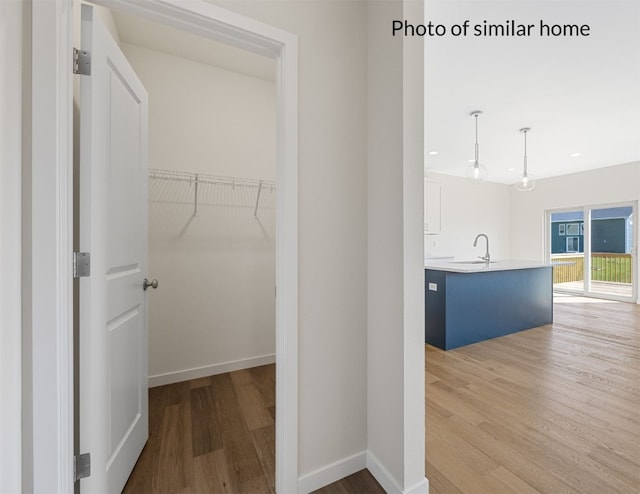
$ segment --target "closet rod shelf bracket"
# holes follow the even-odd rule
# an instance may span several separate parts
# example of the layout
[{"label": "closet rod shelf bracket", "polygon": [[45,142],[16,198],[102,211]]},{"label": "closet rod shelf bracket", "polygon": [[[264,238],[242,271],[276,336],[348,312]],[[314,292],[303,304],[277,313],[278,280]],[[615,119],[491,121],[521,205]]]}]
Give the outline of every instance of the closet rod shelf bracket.
[{"label": "closet rod shelf bracket", "polygon": [[194,173],[194,211],[193,216],[197,218],[198,208],[198,188],[199,180],[198,173]]},{"label": "closet rod shelf bracket", "polygon": [[255,206],[254,211],[254,218],[257,218],[257,214],[260,197],[261,192],[262,188],[263,181],[261,179],[259,182],[257,193]]}]

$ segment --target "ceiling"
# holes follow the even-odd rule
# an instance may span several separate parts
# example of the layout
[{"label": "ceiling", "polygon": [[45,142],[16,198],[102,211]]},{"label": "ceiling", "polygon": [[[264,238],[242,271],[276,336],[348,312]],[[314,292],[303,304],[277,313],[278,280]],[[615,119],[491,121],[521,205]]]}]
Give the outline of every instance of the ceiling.
[{"label": "ceiling", "polygon": [[[597,2],[503,1],[495,2],[426,1],[426,19],[447,27],[470,20],[470,24],[504,24],[508,19],[520,24],[535,24],[530,37],[454,37],[449,35],[425,38],[426,78],[425,111],[425,168],[439,173],[462,176],[474,156],[475,120],[469,113],[479,109],[484,113],[478,117],[480,162],[488,168],[490,182],[513,183],[523,174],[524,138],[518,129],[531,127],[527,137],[528,170],[538,179],[640,160],[640,1]],[[540,19],[547,24],[589,24],[589,37],[539,37],[538,32]]]},{"label": "ceiling", "polygon": [[112,12],[116,28],[121,42],[135,45],[205,64],[223,68],[231,71],[266,80],[275,81],[276,64],[273,59],[178,29],[113,10]]},{"label": "ceiling", "polygon": [[[425,170],[462,177],[474,154],[474,119],[469,113],[479,109],[484,113],[478,118],[480,160],[489,170],[489,181],[508,184],[517,181],[522,172],[524,143],[520,128],[528,126],[527,147],[529,172],[538,179],[640,160],[640,0],[606,1],[509,0],[487,1],[426,0],[426,20],[448,27],[469,20],[471,24],[502,24],[511,19],[518,24],[535,24],[530,37],[455,37],[450,35],[425,37],[426,78],[425,111]],[[275,62],[271,59],[159,24],[114,11],[114,18],[122,42],[133,44],[268,80],[275,79]],[[549,24],[589,24],[589,37],[540,37],[537,30],[540,19]]]}]

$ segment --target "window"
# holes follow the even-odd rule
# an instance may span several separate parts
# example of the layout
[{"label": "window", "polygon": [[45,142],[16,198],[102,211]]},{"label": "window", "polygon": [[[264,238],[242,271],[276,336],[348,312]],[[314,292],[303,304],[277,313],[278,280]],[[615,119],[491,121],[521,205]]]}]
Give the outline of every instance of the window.
[{"label": "window", "polygon": [[580,247],[579,237],[573,236],[571,237],[566,237],[566,252],[579,252],[579,245]]}]

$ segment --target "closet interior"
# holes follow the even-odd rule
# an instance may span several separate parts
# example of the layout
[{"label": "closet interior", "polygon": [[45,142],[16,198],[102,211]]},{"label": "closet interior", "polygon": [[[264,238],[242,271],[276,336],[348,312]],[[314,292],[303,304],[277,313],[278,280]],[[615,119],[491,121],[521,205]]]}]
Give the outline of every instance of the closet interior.
[{"label": "closet interior", "polygon": [[113,12],[122,50],[149,94],[148,204],[149,274],[159,280],[159,287],[148,295],[149,384],[153,387],[275,362],[275,305],[276,109],[275,61],[163,26],[134,19],[122,13]]}]

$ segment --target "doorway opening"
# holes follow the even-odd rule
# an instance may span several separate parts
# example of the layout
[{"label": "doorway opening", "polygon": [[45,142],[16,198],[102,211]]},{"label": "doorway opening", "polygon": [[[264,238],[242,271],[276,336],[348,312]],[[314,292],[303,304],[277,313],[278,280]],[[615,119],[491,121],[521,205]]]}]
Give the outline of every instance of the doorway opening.
[{"label": "doorway opening", "polygon": [[[269,174],[247,179],[246,174],[230,174],[212,169],[172,167],[173,178],[189,176],[187,180],[173,181],[189,187],[191,199],[187,201],[180,190],[173,203],[174,215],[188,203],[193,212],[174,237],[185,237],[195,229],[196,220],[217,219],[225,227],[224,221],[238,219],[236,213],[229,214],[230,208],[245,213],[249,211],[253,231],[263,245],[263,256],[271,255],[271,273],[267,267],[262,270],[262,285],[268,285],[272,332],[270,344],[276,348],[270,353],[257,349],[258,359],[276,361],[278,365],[276,376],[278,411],[276,434],[276,484],[279,490],[289,490],[297,483],[297,258],[296,67],[296,40],[292,35],[252,21],[242,26],[246,19],[213,6],[193,4],[187,9],[151,3],[140,6],[134,2],[105,1],[96,3],[153,19],[163,18],[165,22],[175,28],[184,29],[191,34],[219,39],[275,59],[275,81],[272,101],[273,119],[271,137],[273,171]],[[244,358],[231,358],[231,368],[257,365],[255,359],[248,365]],[[167,372],[156,372],[157,384],[175,380]],[[221,371],[202,365],[188,370],[194,374]],[[253,283],[241,283],[247,292],[254,291],[259,284],[254,278]],[[193,299],[206,291],[206,287],[192,292]],[[218,242],[235,243],[230,235]],[[199,261],[207,265],[207,260],[191,259],[197,266]],[[251,311],[236,311],[245,317]],[[211,128],[195,125],[205,132]],[[236,237],[235,246],[244,246]],[[151,180],[159,180],[158,170]],[[228,258],[221,263],[227,266],[231,263]],[[169,224],[166,216],[161,228]],[[217,294],[222,298],[225,294],[223,289]],[[280,190],[275,194],[276,180]],[[155,277],[152,265],[149,275]],[[164,204],[172,202],[165,196]],[[251,208],[245,205],[249,197]],[[274,305],[274,285],[277,297]],[[258,322],[267,318],[257,317]],[[232,200],[228,193],[234,193]],[[229,201],[237,202],[230,206]]]},{"label": "doorway opening", "polygon": [[[173,484],[199,492],[219,492],[227,485],[240,492],[253,488],[274,493],[275,403],[275,326],[276,140],[276,108],[275,61],[117,12],[113,13],[121,49],[149,93],[149,276],[161,282],[157,290],[150,290],[148,301],[150,441],[133,471],[124,492],[140,492],[150,485],[169,490]],[[231,468],[236,448],[245,449],[244,468],[252,472],[250,479]],[[175,475],[161,450],[172,450],[185,475]]]}]

